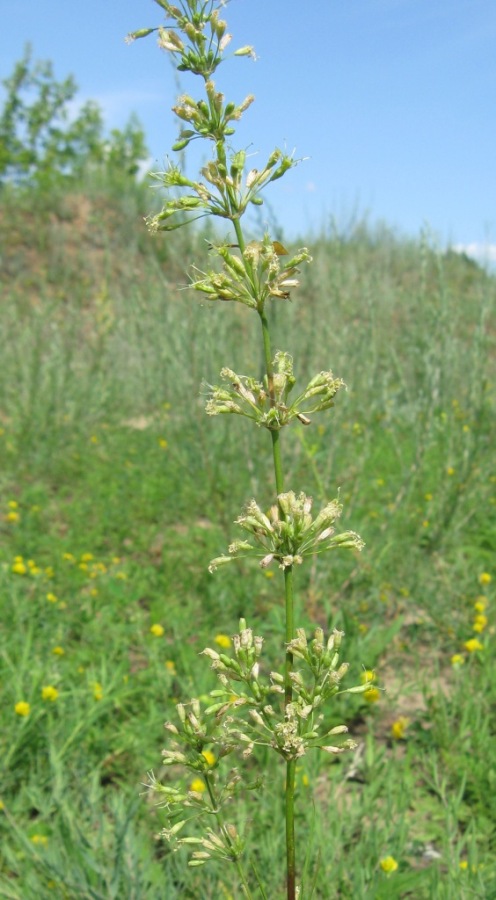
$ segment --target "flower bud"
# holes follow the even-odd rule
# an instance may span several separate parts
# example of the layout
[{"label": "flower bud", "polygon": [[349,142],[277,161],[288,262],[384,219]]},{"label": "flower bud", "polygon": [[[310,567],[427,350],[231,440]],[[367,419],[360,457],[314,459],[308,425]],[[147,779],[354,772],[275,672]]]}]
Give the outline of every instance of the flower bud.
[{"label": "flower bud", "polygon": [[184,48],[184,44],[174,32],[170,31],[168,32],[164,30],[160,29],[159,32],[158,44],[159,48],[174,53],[181,52]]},{"label": "flower bud", "polygon": [[263,718],[257,710],[253,709],[252,708],[249,712],[251,718],[260,726],[265,728],[265,724]]},{"label": "flower bud", "polygon": [[219,42],[219,51],[222,53],[226,48],[228,46],[232,39],[232,35],[227,33],[222,36],[222,37]]},{"label": "flower bud", "polygon": [[190,138],[184,138],[180,140],[179,140],[174,144],[172,146],[172,150],[177,152],[183,150],[189,144],[190,140]]},{"label": "flower bud", "polygon": [[218,660],[219,656],[218,652],[208,647],[201,651],[200,655],[205,655],[209,657],[210,659],[214,660]]},{"label": "flower bud", "polygon": [[209,573],[211,574],[216,571],[216,569],[227,564],[232,562],[232,557],[225,556],[219,557],[212,560],[209,565],[208,568]]},{"label": "flower bud", "polygon": [[263,569],[267,568],[272,562],[274,558],[274,554],[272,553],[266,556],[262,559],[260,563],[260,567]]},{"label": "flower bud", "polygon": [[125,42],[129,44],[133,42],[134,40],[142,38],[147,36],[156,30],[156,28],[144,28],[130,33],[125,37]]},{"label": "flower bud", "polygon": [[256,60],[256,55],[253,47],[249,45],[246,45],[234,51],[234,56],[249,56],[255,60]]}]

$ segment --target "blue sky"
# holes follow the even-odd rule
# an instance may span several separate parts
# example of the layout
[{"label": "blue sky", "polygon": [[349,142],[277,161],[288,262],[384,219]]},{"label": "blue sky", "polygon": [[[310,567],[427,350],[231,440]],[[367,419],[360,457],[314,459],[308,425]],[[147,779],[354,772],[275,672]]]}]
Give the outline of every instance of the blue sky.
[{"label": "blue sky", "polygon": [[[259,60],[232,59],[215,74],[218,87],[231,99],[239,101],[249,92],[257,97],[241,124],[236,142],[255,154],[252,165],[257,168],[275,145],[308,159],[269,190],[268,199],[286,233],[318,233],[334,216],[343,227],[366,214],[371,223],[380,220],[404,234],[417,235],[426,224],[443,247],[447,244],[471,246],[475,254],[484,244],[496,258],[496,0],[316,0],[312,3],[292,0],[231,0],[224,11],[235,46],[252,43]],[[156,47],[154,36],[127,46],[123,39],[130,30],[163,23],[162,9],[151,0],[42,0],[0,0],[0,77],[7,76],[29,40],[36,58],[52,60],[58,78],[73,74],[79,86],[81,101],[94,98],[103,108],[109,127],[122,126],[133,111],[144,125],[154,166],[161,168],[178,131],[170,108],[178,91],[167,55]],[[196,82],[182,75],[181,89],[197,94]]]}]

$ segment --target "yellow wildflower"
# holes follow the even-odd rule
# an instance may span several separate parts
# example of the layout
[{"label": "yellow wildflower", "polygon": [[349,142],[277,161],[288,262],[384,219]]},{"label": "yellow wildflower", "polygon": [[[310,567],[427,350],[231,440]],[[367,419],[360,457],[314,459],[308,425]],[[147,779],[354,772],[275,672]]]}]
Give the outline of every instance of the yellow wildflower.
[{"label": "yellow wildflower", "polygon": [[45,835],[36,833],[32,835],[30,839],[33,844],[38,845],[46,846],[48,842],[48,837]]},{"label": "yellow wildflower", "polygon": [[87,552],[81,555],[81,562],[89,562],[93,560],[95,556],[91,553]]},{"label": "yellow wildflower", "polygon": [[452,666],[457,667],[459,667],[465,663],[465,658],[460,654],[454,654],[451,658],[451,662]]},{"label": "yellow wildflower", "polygon": [[164,438],[159,438],[159,445],[163,450],[167,449],[168,445],[168,443],[166,439]]},{"label": "yellow wildflower", "polygon": [[59,695],[59,691],[55,687],[51,685],[46,686],[42,687],[42,699],[46,701],[55,702]]},{"label": "yellow wildflower", "polygon": [[364,684],[374,681],[376,676],[374,671],[370,670],[363,670],[360,676],[361,683]]},{"label": "yellow wildflower", "polygon": [[59,656],[63,656],[65,654],[65,650],[60,646],[58,645],[52,648],[52,654]]},{"label": "yellow wildflower", "polygon": [[388,856],[380,859],[380,866],[383,871],[388,874],[395,872],[398,868],[398,863],[393,856]]},{"label": "yellow wildflower", "polygon": [[[467,860],[461,860],[459,864],[459,866],[460,870],[465,871],[469,870],[469,865]],[[470,865],[470,870],[474,875],[477,871],[477,867],[476,865],[472,865],[471,867]]]},{"label": "yellow wildflower", "polygon": [[214,641],[217,645],[224,649],[228,649],[231,645],[231,639],[227,634],[220,633],[215,636]]},{"label": "yellow wildflower", "polygon": [[14,562],[12,566],[12,572],[15,574],[23,575],[27,573],[27,568],[23,561],[19,560]]},{"label": "yellow wildflower", "polygon": [[159,637],[163,636],[165,630],[163,626],[161,624],[155,623],[157,624],[152,624],[151,628],[150,626],[150,631],[154,636]]},{"label": "yellow wildflower", "polygon": [[483,614],[479,614],[474,618],[473,630],[479,633],[482,633],[486,627],[488,622],[487,616]]},{"label": "yellow wildflower", "polygon": [[18,509],[18,502],[14,500],[12,500],[8,502],[8,505],[9,509],[14,510]]},{"label": "yellow wildflower", "polygon": [[165,667],[170,674],[175,675],[176,673],[176,669],[175,664],[173,660],[166,660],[165,663]]},{"label": "yellow wildflower", "polygon": [[50,592],[46,594],[46,600],[51,603],[56,603],[58,602],[58,598],[54,593]]},{"label": "yellow wildflower", "polygon": [[30,713],[31,708],[29,703],[24,701],[20,701],[15,704],[14,710],[16,714],[22,717],[27,717]]},{"label": "yellow wildflower", "polygon": [[479,595],[476,599],[474,606],[475,611],[480,613],[484,613],[487,607],[488,603],[488,598],[484,595]]},{"label": "yellow wildflower", "polygon": [[103,690],[102,685],[98,682],[94,682],[92,686],[93,688],[93,696],[96,701],[98,701],[102,700],[103,696]]},{"label": "yellow wildflower", "polygon": [[372,687],[364,692],[363,696],[365,700],[369,703],[373,703],[377,702],[380,698],[380,692],[376,687]]},{"label": "yellow wildflower", "polygon": [[399,740],[403,739],[406,729],[411,721],[406,717],[400,717],[391,725],[391,732],[392,736],[395,740]]},{"label": "yellow wildflower", "polygon": [[208,750],[204,750],[203,752],[202,750],[202,755],[206,761],[209,766],[211,767],[215,764],[216,760],[215,756],[212,752]]},{"label": "yellow wildflower", "polygon": [[206,790],[206,786],[204,782],[201,778],[195,778],[190,784],[189,789],[197,793],[202,793]]},{"label": "yellow wildflower", "polygon": [[492,575],[486,572],[482,572],[479,576],[478,580],[482,587],[490,584],[492,580]]},{"label": "yellow wildflower", "polygon": [[464,644],[464,646],[467,651],[471,653],[477,651],[483,650],[484,648],[482,643],[476,638],[468,639]]},{"label": "yellow wildflower", "polygon": [[451,477],[452,476],[455,474],[455,470],[454,468],[450,466],[451,467],[447,467],[446,472],[447,475]]},{"label": "yellow wildflower", "polygon": [[6,514],[5,518],[7,522],[14,524],[19,522],[20,518],[20,517],[19,513],[13,510],[11,510]]}]

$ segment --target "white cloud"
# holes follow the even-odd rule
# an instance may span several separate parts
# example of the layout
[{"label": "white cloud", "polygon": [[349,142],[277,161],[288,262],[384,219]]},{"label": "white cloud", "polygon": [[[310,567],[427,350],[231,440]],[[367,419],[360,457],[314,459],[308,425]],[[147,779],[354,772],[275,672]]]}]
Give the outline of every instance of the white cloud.
[{"label": "white cloud", "polygon": [[473,242],[466,244],[456,244],[451,248],[456,252],[463,253],[481,263],[492,264],[496,263],[496,244],[492,243],[487,243]]}]

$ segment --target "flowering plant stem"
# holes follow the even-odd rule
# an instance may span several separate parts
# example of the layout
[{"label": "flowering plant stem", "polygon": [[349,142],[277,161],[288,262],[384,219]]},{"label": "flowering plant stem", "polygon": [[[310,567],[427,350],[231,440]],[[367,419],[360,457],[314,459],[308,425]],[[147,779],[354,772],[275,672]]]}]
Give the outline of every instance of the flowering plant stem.
[{"label": "flowering plant stem", "polygon": [[[286,762],[285,807],[287,884],[287,900],[294,900],[296,893],[295,807],[294,807],[296,760],[292,759]],[[284,571],[285,601],[285,639],[288,647],[295,636],[294,625],[293,566],[288,566]],[[262,308],[259,312],[262,331],[266,373],[270,400],[270,404],[273,408],[276,404],[273,387],[273,369],[271,341],[269,323],[265,312]],[[280,429],[270,431],[276,492],[278,496],[284,493],[284,483],[280,435]],[[287,648],[285,670],[285,705],[291,704],[293,695],[290,674],[292,670],[293,658],[291,651]],[[234,219],[233,223],[239,248],[242,254],[246,246],[242,228],[238,219]],[[281,514],[284,519],[284,512],[281,508]]]},{"label": "flowering plant stem", "polygon": [[[210,387],[206,413],[242,415],[270,431],[276,500],[267,514],[253,499],[236,522],[251,539],[233,541],[226,556],[215,558],[208,567],[211,572],[239,557],[256,556],[263,570],[276,561],[283,573],[285,602],[285,657],[281,672],[263,673],[260,661],[263,637],[254,635],[243,618],[232,640],[234,656],[205,648],[221,686],[209,694],[212,703],[203,710],[198,700],[177,704],[179,724],[165,723],[173,738],[172,749],[163,750],[164,765],[182,766],[196,775],[188,791],[161,784],[150,774],[150,788],[162,794],[170,825],[161,834],[175,846],[197,845],[188,865],[200,866],[212,859],[234,862],[244,896],[251,900],[250,886],[241,861],[245,840],[223,814],[241,790],[252,791],[260,787],[261,777],[251,782],[234,767],[221,781],[222,764],[233,752],[246,761],[259,747],[268,748],[284,760],[286,769],[285,798],[286,881],[287,900],[303,899],[302,886],[297,884],[295,832],[295,777],[297,760],[312,748],[334,755],[356,746],[350,741],[329,743],[329,737],[347,733],[345,724],[328,730],[321,707],[325,701],[339,693],[363,691],[364,687],[340,688],[348,664],[338,661],[342,633],[335,630],[326,641],[320,627],[309,644],[303,629],[295,626],[294,599],[294,566],[302,564],[307,556],[341,548],[362,549],[363,541],[351,530],[336,535],[334,525],[342,510],[338,500],[329,501],[314,519],[311,514],[312,500],[303,493],[285,492],[281,446],[281,429],[290,423],[309,426],[311,414],[329,409],[343,382],[329,371],[318,372],[292,402],[289,396],[295,384],[292,356],[284,351],[272,352],[268,310],[272,302],[286,301],[297,284],[298,265],[312,260],[304,247],[291,256],[281,243],[264,234],[260,239],[247,241],[241,222],[250,204],[261,206],[263,189],[295,165],[294,159],[276,148],[262,168],[245,171],[246,152],[231,149],[232,123],[239,120],[254,98],[249,96],[240,105],[226,101],[211,79],[231,39],[219,14],[225,0],[176,0],[177,6],[165,0],[155,0],[165,12],[170,26],[138,31],[131,38],[143,37],[158,30],[159,46],[178,60],[178,69],[201,76],[206,96],[197,101],[188,95],[180,97],[174,109],[182,125],[174,150],[183,150],[192,140],[207,140],[213,148],[212,160],[202,167],[199,181],[191,180],[174,163],[157,177],[168,194],[162,210],[148,220],[151,230],[166,232],[208,215],[230,225],[234,232],[210,245],[215,266],[205,272],[196,269],[191,287],[211,300],[239,302],[259,314],[266,372],[262,382],[224,368],[221,373],[224,384]],[[215,819],[217,832],[208,827],[205,835],[178,836],[191,829],[202,813],[209,822]],[[242,47],[234,56],[254,56],[252,47]],[[262,898],[267,896],[254,864],[253,870]]]},{"label": "flowering plant stem", "polygon": [[[296,760],[292,759],[286,762],[285,805],[287,880],[287,900],[294,900],[296,887],[295,830],[295,811],[294,804],[296,765]],[[293,566],[288,566],[284,571],[285,601],[285,638],[288,648],[294,637],[294,611]],[[273,392],[273,375],[272,354],[269,325],[265,311],[259,312],[262,330],[266,372],[271,406],[276,404]],[[284,484],[280,435],[280,430],[270,430],[276,491],[278,496],[284,492]],[[285,670],[285,705],[292,703],[292,685],[290,674],[292,670],[293,660],[291,651],[287,648]],[[240,248],[245,245],[240,222],[235,220],[234,224]],[[284,510],[281,514],[284,519]]]}]

